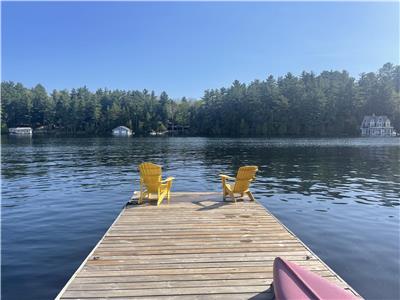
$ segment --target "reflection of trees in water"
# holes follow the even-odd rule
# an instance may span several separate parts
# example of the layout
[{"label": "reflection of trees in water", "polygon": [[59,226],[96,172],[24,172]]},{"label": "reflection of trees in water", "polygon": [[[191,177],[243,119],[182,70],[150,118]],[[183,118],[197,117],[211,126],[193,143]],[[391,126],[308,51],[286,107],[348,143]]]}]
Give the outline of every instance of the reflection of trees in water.
[{"label": "reflection of trees in water", "polygon": [[12,160],[5,162],[3,158],[2,163],[2,176],[6,179],[10,179],[21,176],[26,176],[28,173],[28,165],[18,160]]},{"label": "reflection of trees in water", "polygon": [[[203,151],[204,163],[210,170],[217,171],[216,166],[226,172],[234,174],[241,165],[258,165],[260,168],[254,185],[257,190],[263,191],[270,195],[278,191],[284,193],[297,193],[305,195],[320,195],[327,199],[335,200],[344,198],[367,199],[375,203],[380,200],[385,206],[399,205],[400,191],[400,173],[399,167],[400,148],[394,147],[255,147],[250,143],[231,143],[221,144],[211,141]],[[366,191],[373,192],[373,200],[363,195]]]},{"label": "reflection of trees in water", "polygon": [[2,148],[2,176],[7,179],[17,178],[15,177],[25,176],[32,173],[37,176],[42,176],[46,174],[46,172],[40,165],[47,162],[47,157],[41,153],[35,153],[35,148],[32,147],[32,137],[6,136],[1,136]]},{"label": "reflection of trees in water", "polygon": [[64,178],[65,181],[82,180],[82,186],[90,186],[106,184],[119,184],[115,181],[127,181],[137,177],[137,167],[141,162],[150,161],[162,165],[165,174],[177,177],[178,186],[186,188],[195,187],[189,183],[194,180],[201,186],[215,188],[219,182],[218,174],[223,173],[235,175],[241,165],[256,165],[260,168],[253,186],[257,191],[270,195],[285,193],[319,196],[323,199],[332,199],[351,198],[366,204],[381,201],[385,205],[398,205],[400,192],[400,168],[399,164],[400,152],[399,147],[385,147],[365,146],[361,147],[345,146],[269,146],[258,140],[232,139],[174,138],[134,138],[90,138],[34,139],[28,143],[21,141],[7,140],[3,145],[3,175],[5,179],[17,178],[21,176]]}]

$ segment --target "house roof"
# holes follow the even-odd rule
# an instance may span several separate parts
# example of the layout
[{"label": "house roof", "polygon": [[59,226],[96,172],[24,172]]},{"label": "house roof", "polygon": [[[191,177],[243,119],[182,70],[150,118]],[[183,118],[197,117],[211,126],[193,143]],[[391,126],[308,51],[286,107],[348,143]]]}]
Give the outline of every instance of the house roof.
[{"label": "house roof", "polygon": [[119,126],[115,128],[112,130],[117,130],[121,129],[128,130],[132,130],[125,126]]},{"label": "house roof", "polygon": [[383,122],[384,123],[388,120],[390,121],[387,116],[383,115],[379,116],[374,115],[370,116],[364,116],[364,118],[362,122],[362,128],[369,127],[371,120],[375,123],[379,121]]}]

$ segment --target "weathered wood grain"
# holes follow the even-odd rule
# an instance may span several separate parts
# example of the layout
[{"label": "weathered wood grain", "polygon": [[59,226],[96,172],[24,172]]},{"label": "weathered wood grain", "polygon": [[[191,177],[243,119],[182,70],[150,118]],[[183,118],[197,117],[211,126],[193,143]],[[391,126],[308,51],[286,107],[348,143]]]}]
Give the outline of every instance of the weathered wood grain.
[{"label": "weathered wood grain", "polygon": [[271,290],[273,261],[276,256],[281,256],[309,269],[344,288],[356,293],[338,276],[331,270],[292,233],[258,203],[245,201],[236,203],[222,202],[218,193],[177,193],[172,195],[171,204],[158,207],[150,204],[126,207],[95,248],[59,294],[57,299],[215,299],[272,299],[273,295]]}]

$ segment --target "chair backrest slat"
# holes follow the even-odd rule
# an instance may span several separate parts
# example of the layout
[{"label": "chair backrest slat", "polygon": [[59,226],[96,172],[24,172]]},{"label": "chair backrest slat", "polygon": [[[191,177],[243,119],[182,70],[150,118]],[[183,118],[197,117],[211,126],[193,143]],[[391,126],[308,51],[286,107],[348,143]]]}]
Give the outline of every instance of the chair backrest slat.
[{"label": "chair backrest slat", "polygon": [[235,184],[233,189],[235,193],[236,192],[240,193],[246,191],[249,187],[250,182],[254,179],[257,171],[258,171],[258,167],[256,166],[244,166],[239,168],[236,178]]},{"label": "chair backrest slat", "polygon": [[161,183],[162,171],[162,167],[152,163],[146,162],[139,165],[140,175],[140,179],[141,181],[145,186],[148,191],[149,192],[153,193],[157,193],[159,187]]}]

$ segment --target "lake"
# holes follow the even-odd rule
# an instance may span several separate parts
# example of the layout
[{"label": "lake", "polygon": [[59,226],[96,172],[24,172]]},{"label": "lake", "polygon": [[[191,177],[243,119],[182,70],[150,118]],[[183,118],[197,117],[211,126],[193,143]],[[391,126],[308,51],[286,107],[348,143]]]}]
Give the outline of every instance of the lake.
[{"label": "lake", "polygon": [[400,253],[400,142],[399,138],[373,139],[239,139],[204,138],[39,138],[2,138],[2,299],[53,299],[111,224],[134,191],[139,189],[137,165],[144,161],[150,161],[163,165],[164,175],[176,177],[172,191],[217,191],[221,189],[218,174],[222,172],[233,175],[239,166],[249,164],[259,166],[260,170],[252,187],[256,198],[274,214],[336,272],[367,299],[399,299]]}]

